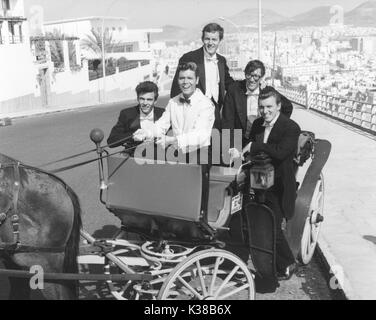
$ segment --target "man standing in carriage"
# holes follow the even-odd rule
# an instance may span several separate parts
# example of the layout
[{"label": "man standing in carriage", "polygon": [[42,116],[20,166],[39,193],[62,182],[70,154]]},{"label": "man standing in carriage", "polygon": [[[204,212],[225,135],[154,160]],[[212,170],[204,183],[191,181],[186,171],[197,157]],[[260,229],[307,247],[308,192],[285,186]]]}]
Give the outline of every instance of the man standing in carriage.
[{"label": "man standing in carriage", "polygon": [[[242,129],[243,148],[246,144],[246,141],[248,141],[251,130],[252,124],[259,115],[258,106],[258,98],[261,90],[266,88],[262,81],[265,74],[265,67],[261,60],[250,60],[246,66],[244,72],[245,76],[245,80],[238,80],[232,83],[229,87],[226,94],[222,111],[221,125],[222,129]],[[290,118],[293,110],[293,106],[289,99],[282,95],[281,96],[281,113]]]},{"label": "man standing in carriage", "polygon": [[[218,23],[210,23],[205,26],[202,31],[202,38],[203,46],[196,50],[184,54],[179,60],[179,64],[186,62],[194,62],[197,66],[199,71],[198,75],[199,79],[196,87],[201,90],[213,103],[215,107],[215,119],[214,128],[220,129],[221,124],[220,117],[220,113],[223,103],[225,95],[225,92],[230,84],[234,81],[230,75],[226,60],[223,56],[217,53],[220,43],[223,39],[224,34],[224,30]],[[177,70],[173,80],[170,97],[173,98],[182,92],[178,83],[179,71]]]},{"label": "man standing in carriage", "polygon": [[133,155],[134,151],[133,147],[137,146],[139,142],[134,141],[132,136],[134,132],[141,128],[145,129],[149,127],[162,116],[164,109],[154,106],[158,98],[158,88],[156,84],[150,81],[146,81],[139,84],[136,89],[138,105],[130,108],[123,109],[120,113],[117,123],[112,129],[107,141],[107,142],[111,148],[123,146],[127,149],[131,149],[127,152]]}]

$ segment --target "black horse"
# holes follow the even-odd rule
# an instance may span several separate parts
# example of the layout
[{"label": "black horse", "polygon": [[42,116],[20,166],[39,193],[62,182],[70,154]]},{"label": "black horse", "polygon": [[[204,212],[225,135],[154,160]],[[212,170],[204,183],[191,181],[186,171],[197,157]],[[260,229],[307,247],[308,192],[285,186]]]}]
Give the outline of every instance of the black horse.
[{"label": "black horse", "polygon": [[[36,266],[45,273],[78,273],[77,257],[79,249],[81,223],[81,211],[78,197],[70,187],[61,179],[47,172],[23,164],[0,153],[0,259],[7,269],[30,271],[31,267]],[[34,291],[30,284],[32,280],[10,277],[10,299],[28,299],[41,294],[44,299],[76,299],[78,295],[78,283],[74,281],[44,280],[44,289],[38,289],[38,295],[30,294]]]}]

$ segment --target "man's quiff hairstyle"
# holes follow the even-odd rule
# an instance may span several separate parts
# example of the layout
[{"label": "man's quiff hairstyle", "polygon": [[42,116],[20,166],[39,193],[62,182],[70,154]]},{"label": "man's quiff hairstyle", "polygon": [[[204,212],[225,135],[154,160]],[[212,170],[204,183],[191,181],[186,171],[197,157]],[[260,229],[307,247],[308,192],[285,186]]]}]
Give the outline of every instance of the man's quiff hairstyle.
[{"label": "man's quiff hairstyle", "polygon": [[199,69],[196,63],[192,62],[186,62],[179,64],[177,70],[178,76],[181,70],[182,71],[191,70],[195,72],[195,75],[197,79],[199,75]]},{"label": "man's quiff hairstyle", "polygon": [[153,82],[149,81],[145,81],[140,83],[139,83],[136,88],[137,98],[142,94],[147,93],[154,92],[154,95],[156,101],[159,95],[158,90],[158,86]]},{"label": "man's quiff hairstyle", "polygon": [[204,39],[205,32],[211,33],[218,32],[219,32],[219,39],[222,40],[224,35],[224,30],[219,24],[215,23],[209,23],[203,28],[202,33],[202,42]]},{"label": "man's quiff hairstyle", "polygon": [[259,101],[267,99],[271,97],[275,97],[276,103],[279,104],[281,103],[281,96],[279,92],[272,87],[271,87],[268,86],[261,90],[260,89],[259,100]]}]

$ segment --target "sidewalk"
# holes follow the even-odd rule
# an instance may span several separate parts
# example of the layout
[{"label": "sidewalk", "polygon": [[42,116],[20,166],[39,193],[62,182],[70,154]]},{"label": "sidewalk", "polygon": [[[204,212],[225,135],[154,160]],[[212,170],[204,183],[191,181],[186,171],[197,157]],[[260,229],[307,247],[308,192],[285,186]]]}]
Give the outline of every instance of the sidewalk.
[{"label": "sidewalk", "polygon": [[330,283],[331,289],[342,289],[348,299],[376,299],[376,178],[376,168],[374,164],[376,159],[376,138],[360,134],[332,121],[330,121],[314,112],[301,109],[295,109],[292,118],[297,121],[303,130],[309,130],[314,132],[317,138],[327,139],[332,143],[332,149],[327,163],[324,168],[325,190],[324,220],[319,238],[319,247],[332,272]]}]

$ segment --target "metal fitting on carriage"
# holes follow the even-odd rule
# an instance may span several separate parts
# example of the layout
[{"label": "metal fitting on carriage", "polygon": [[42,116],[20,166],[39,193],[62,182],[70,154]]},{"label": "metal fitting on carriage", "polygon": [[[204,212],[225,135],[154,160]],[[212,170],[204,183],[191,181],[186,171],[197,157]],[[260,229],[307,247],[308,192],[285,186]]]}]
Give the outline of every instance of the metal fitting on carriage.
[{"label": "metal fitting on carriage", "polygon": [[100,183],[100,190],[105,190],[109,187],[108,186],[105,182],[105,181],[102,180]]},{"label": "metal fitting on carriage", "polygon": [[5,221],[7,217],[6,213],[2,212],[0,214],[0,225]]}]

